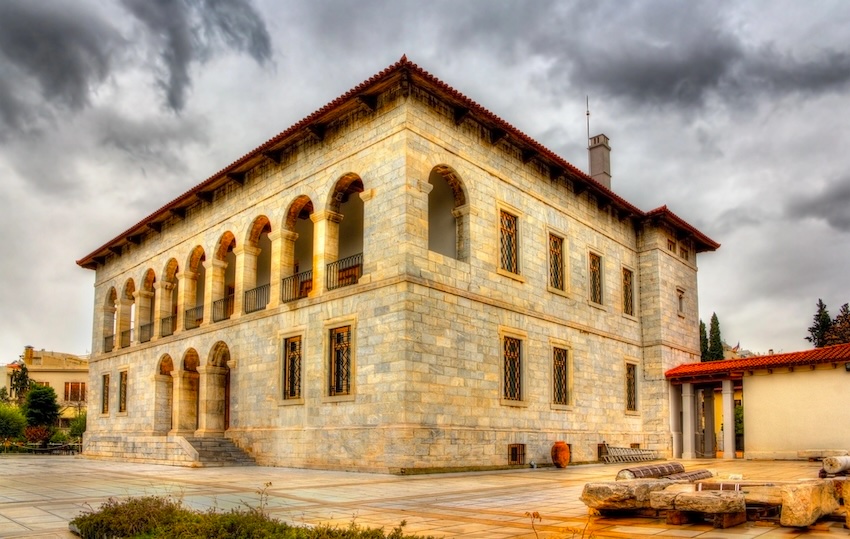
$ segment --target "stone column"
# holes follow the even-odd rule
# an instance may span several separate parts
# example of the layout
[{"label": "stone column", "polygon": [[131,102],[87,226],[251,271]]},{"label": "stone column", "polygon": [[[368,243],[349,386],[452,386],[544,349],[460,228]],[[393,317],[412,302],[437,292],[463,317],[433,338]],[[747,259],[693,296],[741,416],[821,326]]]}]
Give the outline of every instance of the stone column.
[{"label": "stone column", "polygon": [[330,211],[311,213],[310,218],[314,224],[313,271],[313,288],[308,297],[314,297],[323,293],[327,289],[326,280],[327,269],[326,265],[338,259],[339,239],[339,224],[343,218],[342,214]]},{"label": "stone column", "polygon": [[131,317],[134,301],[123,297],[118,300],[117,314],[118,312],[118,320],[115,338],[116,349],[121,347],[122,332],[131,329]]},{"label": "stone column", "polygon": [[100,340],[97,347],[103,348],[107,335],[113,334],[113,345],[111,349],[102,349],[103,354],[113,351],[116,347],[118,338],[114,335],[117,331],[116,316],[117,308],[113,306],[104,306],[101,311],[101,318],[102,322]]},{"label": "stone column", "polygon": [[153,291],[139,290],[134,293],[136,308],[136,317],[133,330],[133,344],[137,344],[141,342],[141,326],[149,323],[153,309],[152,303],[156,296]]},{"label": "stone column", "polygon": [[694,392],[692,384],[685,382],[682,386],[682,413],[683,411],[682,424],[683,431],[682,440],[682,459],[695,459],[695,419]]},{"label": "stone column", "polygon": [[225,270],[227,266],[226,261],[215,259],[204,261],[206,283],[205,288],[203,324],[211,324],[213,319],[212,316],[213,302],[217,300],[225,298]]},{"label": "stone column", "polygon": [[196,437],[219,437],[224,435],[224,428],[225,390],[224,385],[226,368],[208,365],[197,367],[200,375],[199,393],[198,428],[195,432]]},{"label": "stone column", "polygon": [[288,230],[279,229],[268,234],[271,244],[270,298],[268,307],[271,308],[277,307],[280,303],[281,295],[281,279],[294,275],[294,244],[297,239],[298,234]]},{"label": "stone column", "polygon": [[183,271],[176,275],[180,284],[179,289],[177,311],[177,318],[176,325],[174,329],[176,333],[185,329],[185,311],[195,306],[197,287],[197,273],[189,271]]},{"label": "stone column", "polygon": [[470,205],[467,204],[453,209],[452,213],[456,221],[457,249],[457,260],[468,261],[471,253],[471,243],[469,235]]},{"label": "stone column", "polygon": [[703,455],[708,456],[712,458],[716,457],[715,448],[715,421],[714,398],[714,392],[713,388],[708,388],[703,391],[704,400],[704,404],[703,408],[704,412],[705,432],[704,440]]},{"label": "stone column", "polygon": [[[173,283],[167,282],[156,282],[153,286],[156,291],[155,295],[154,310],[154,318],[153,339],[161,338],[161,330],[162,318],[171,315],[172,307],[172,295]],[[172,325],[175,324],[173,320]]]},{"label": "stone column", "polygon": [[234,310],[233,317],[237,317],[244,312],[244,297],[246,292],[256,287],[257,267],[257,258],[261,251],[260,248],[244,244],[236,247],[233,251],[236,257],[234,304]]},{"label": "stone column", "polygon": [[723,445],[724,459],[735,459],[735,424],[734,401],[734,389],[732,380],[722,380],[722,407],[724,431],[724,441]]},{"label": "stone column", "polygon": [[670,404],[669,415],[670,432],[672,433],[672,458],[677,459],[682,458],[682,420],[681,416],[682,408],[681,387],[669,383],[668,398]]}]

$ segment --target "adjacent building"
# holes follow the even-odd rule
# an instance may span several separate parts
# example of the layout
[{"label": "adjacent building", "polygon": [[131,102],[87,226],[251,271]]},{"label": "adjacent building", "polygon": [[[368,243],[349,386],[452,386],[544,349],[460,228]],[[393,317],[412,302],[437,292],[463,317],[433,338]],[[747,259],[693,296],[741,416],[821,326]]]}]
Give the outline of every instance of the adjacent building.
[{"label": "adjacent building", "polygon": [[555,440],[570,443],[573,462],[597,461],[600,443],[656,449],[666,455],[681,453],[680,397],[663,376],[670,368],[698,360],[697,255],[720,246],[664,206],[645,213],[612,191],[609,138],[601,134],[590,139],[592,171],[583,172],[497,116],[404,58],[261,145],[80,259],[77,264],[95,271],[94,330],[89,389],[92,403],[84,445],[86,455],[177,464],[198,464],[197,440],[228,438],[262,464],[401,473],[546,463]]}]

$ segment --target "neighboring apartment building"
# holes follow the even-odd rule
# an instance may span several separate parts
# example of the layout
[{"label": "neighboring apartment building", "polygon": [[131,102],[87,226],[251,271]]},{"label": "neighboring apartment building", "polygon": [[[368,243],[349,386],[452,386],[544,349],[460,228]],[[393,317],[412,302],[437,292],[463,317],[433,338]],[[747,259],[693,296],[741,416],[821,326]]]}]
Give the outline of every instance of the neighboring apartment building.
[{"label": "neighboring apartment building", "polygon": [[699,359],[696,255],[720,246],[664,207],[645,213],[611,191],[608,141],[604,134],[591,138],[592,177],[404,58],[263,144],[78,261],[96,272],[91,388],[97,409],[90,414],[83,450],[88,455],[180,464],[193,462],[192,438],[229,438],[265,465],[399,472],[548,462],[553,441],[569,442],[574,461],[597,461],[599,444],[638,445],[671,455],[681,443],[681,428],[664,371]]},{"label": "neighboring apartment building", "polygon": [[21,364],[25,363],[30,381],[38,385],[52,387],[56,393],[58,402],[60,406],[60,427],[67,427],[70,421],[79,414],[86,411],[86,395],[88,375],[88,358],[70,354],[41,350],[36,350],[31,346],[26,346],[20,360],[6,365],[5,388],[11,388],[11,378],[14,371],[20,368]]}]

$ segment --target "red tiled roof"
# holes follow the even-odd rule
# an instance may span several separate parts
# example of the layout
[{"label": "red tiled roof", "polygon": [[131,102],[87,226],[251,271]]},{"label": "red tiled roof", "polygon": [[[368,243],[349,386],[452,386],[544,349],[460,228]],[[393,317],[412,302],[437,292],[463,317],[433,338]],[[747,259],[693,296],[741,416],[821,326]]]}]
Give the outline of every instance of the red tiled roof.
[{"label": "red tiled roof", "polygon": [[676,383],[724,378],[740,378],[745,371],[761,370],[775,368],[807,366],[828,363],[842,363],[850,361],[850,343],[803,351],[780,354],[686,364],[668,370],[665,375],[669,381]]},{"label": "red tiled roof", "polygon": [[492,129],[499,130],[531,155],[535,154],[568,177],[583,184],[598,196],[601,204],[609,202],[626,216],[631,216],[643,221],[660,218],[677,228],[693,235],[697,242],[698,250],[716,250],[719,245],[664,207],[647,214],[515,127],[410,61],[405,55],[397,62],[371,77],[214,174],[204,181],[171,201],[89,254],[77,261],[81,267],[95,269],[99,258],[103,257],[110,252],[120,252],[120,248],[127,243],[136,243],[139,237],[150,228],[156,230],[167,217],[176,211],[183,210],[197,198],[201,198],[233,177],[237,177],[256,165],[271,152],[281,151],[289,144],[297,140],[307,130],[335,118],[360,99],[380,92],[388,84],[400,77],[408,76],[417,83],[439,94],[450,102],[458,110],[464,110]]}]

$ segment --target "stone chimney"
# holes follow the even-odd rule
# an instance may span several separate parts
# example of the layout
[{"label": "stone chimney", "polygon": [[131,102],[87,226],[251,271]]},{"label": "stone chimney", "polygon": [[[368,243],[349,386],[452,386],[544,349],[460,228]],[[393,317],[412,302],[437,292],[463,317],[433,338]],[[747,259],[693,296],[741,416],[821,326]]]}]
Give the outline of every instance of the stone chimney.
[{"label": "stone chimney", "polygon": [[603,134],[599,134],[589,139],[589,158],[590,166],[589,175],[595,180],[610,189],[611,187],[611,178],[610,155],[611,150],[608,137]]},{"label": "stone chimney", "polygon": [[34,356],[34,350],[32,346],[26,345],[28,346],[25,346],[23,358],[26,364],[31,364],[32,360]]}]

